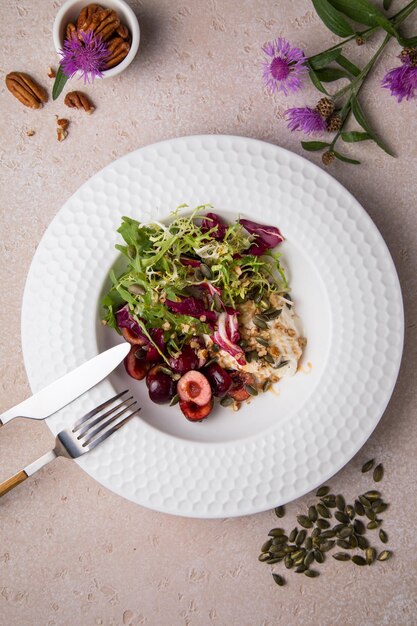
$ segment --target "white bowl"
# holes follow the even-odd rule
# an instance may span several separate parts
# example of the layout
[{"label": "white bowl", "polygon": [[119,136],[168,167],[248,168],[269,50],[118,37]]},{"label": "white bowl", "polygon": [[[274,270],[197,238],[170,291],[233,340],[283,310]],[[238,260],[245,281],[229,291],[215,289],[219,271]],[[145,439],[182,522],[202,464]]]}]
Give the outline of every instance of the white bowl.
[{"label": "white bowl", "polygon": [[[103,78],[108,78],[113,77],[119,74],[127,68],[133,60],[138,50],[140,39],[140,30],[137,18],[130,6],[123,0],[105,0],[102,5],[106,8],[114,9],[118,14],[122,24],[126,25],[130,31],[132,40],[130,51],[123,61],[114,67],[107,70],[103,71]],[[69,22],[75,23],[78,16],[81,10],[90,3],[89,0],[67,0],[61,7],[56,16],[53,26],[53,39],[55,48],[58,53],[62,49],[64,42],[64,35],[66,27]]]}]

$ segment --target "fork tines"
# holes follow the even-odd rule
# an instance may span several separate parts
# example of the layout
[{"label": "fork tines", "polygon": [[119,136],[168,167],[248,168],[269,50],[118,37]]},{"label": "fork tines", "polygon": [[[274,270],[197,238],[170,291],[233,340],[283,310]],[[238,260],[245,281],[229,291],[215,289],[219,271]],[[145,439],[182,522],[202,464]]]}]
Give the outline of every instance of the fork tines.
[{"label": "fork tines", "polygon": [[[125,390],[97,407],[81,418],[73,427],[72,432],[77,435],[77,439],[82,441],[82,446],[85,447],[93,448],[124,425],[135,415],[140,412],[140,408],[130,411],[137,403],[132,396],[126,398],[113,406],[110,406],[130,391]],[[111,407],[103,413],[101,412],[108,407]],[[101,435],[97,437],[101,433]]]}]

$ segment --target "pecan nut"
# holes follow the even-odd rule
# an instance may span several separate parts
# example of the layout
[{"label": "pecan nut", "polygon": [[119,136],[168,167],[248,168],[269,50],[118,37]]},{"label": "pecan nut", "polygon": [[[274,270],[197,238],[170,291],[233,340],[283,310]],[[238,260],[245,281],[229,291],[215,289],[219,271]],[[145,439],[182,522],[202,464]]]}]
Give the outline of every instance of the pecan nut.
[{"label": "pecan nut", "polygon": [[5,81],[8,89],[21,103],[30,108],[37,109],[41,108],[43,103],[47,101],[47,92],[39,85],[27,74],[20,72],[11,72],[6,77]]},{"label": "pecan nut", "polygon": [[79,91],[73,91],[66,94],[64,101],[65,105],[71,108],[84,109],[86,113],[91,114],[94,112],[95,108],[91,103],[86,95]]},{"label": "pecan nut", "polygon": [[125,25],[121,24],[120,25],[116,30],[116,34],[120,37],[125,40],[127,40],[130,38],[130,34],[128,29]]},{"label": "pecan nut", "polygon": [[109,69],[113,67],[118,64],[126,57],[130,50],[130,44],[126,41],[125,41],[120,37],[116,37],[111,39],[108,44],[109,56],[106,62],[106,69]]},{"label": "pecan nut", "polygon": [[70,40],[76,37],[77,35],[77,30],[76,26],[72,23],[68,23],[67,28],[66,26],[65,38],[66,40]]},{"label": "pecan nut", "polygon": [[93,3],[88,5],[82,9],[77,19],[76,26],[77,30],[81,30],[86,31],[90,24],[93,16],[98,10],[102,10],[101,6]]},{"label": "pecan nut", "polygon": [[92,32],[96,35],[101,37],[104,42],[109,39],[120,25],[120,21],[116,12],[111,9],[99,9],[94,12],[90,21],[86,21],[84,25],[79,30],[79,37],[83,33]]}]

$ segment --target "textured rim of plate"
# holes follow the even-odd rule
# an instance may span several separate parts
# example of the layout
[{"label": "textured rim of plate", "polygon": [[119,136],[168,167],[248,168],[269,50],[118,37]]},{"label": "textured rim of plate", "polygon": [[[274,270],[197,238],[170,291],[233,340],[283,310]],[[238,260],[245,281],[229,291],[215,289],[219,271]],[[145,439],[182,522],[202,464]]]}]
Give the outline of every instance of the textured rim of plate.
[{"label": "textured rim of plate", "polygon": [[[312,398],[282,427],[268,430],[239,441],[211,444],[174,438],[136,419],[92,453],[79,460],[79,465],[99,482],[120,495],[152,509],[184,516],[210,518],[244,515],[269,509],[305,494],[341,469],[358,451],[376,427],[390,399],[400,367],[404,329],[402,297],[398,278],[390,253],[374,223],[351,194],[329,174],[307,160],[284,149],[261,141],[242,137],[201,135],[178,138],[143,147],[113,162],[87,181],[62,207],[46,231],[33,258],[25,287],[22,311],[22,341],[24,361],[33,393],[97,353],[96,330],[96,300],[107,270],[116,258],[114,250],[115,232],[122,214],[135,212],[140,220],[163,219],[175,205],[186,202],[192,206],[205,202],[249,214],[260,221],[284,223],[310,257],[325,284],[333,321],[331,350],[320,386]],[[46,421],[54,434],[113,392],[112,384],[107,380]],[[257,215],[253,207],[263,207]]]}]

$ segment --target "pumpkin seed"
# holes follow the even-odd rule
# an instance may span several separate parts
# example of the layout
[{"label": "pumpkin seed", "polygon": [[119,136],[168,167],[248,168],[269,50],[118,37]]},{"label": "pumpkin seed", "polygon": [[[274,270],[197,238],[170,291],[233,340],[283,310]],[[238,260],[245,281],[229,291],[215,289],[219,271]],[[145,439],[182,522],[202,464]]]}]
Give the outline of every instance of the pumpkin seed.
[{"label": "pumpkin seed", "polygon": [[314,555],[312,551],[308,551],[304,559],[304,565],[307,567],[309,567],[312,563],[314,560]]},{"label": "pumpkin seed", "polygon": [[337,533],[343,528],[347,525],[340,523],[333,526],[333,530]]},{"label": "pumpkin seed", "polygon": [[326,486],[322,486],[317,490],[316,495],[317,497],[321,497],[326,495],[329,493],[330,489],[330,487]]},{"label": "pumpkin seed", "polygon": [[334,546],[336,542],[333,540],[328,540],[320,544],[320,549],[322,552],[326,552],[332,549]]},{"label": "pumpkin seed", "polygon": [[268,536],[276,538],[275,537],[281,536],[286,534],[285,533],[284,529],[280,528],[274,528],[269,531]]},{"label": "pumpkin seed", "polygon": [[331,516],[331,514],[327,507],[322,503],[318,503],[316,508],[317,508],[318,513],[324,518],[330,518]]},{"label": "pumpkin seed", "polygon": [[249,384],[246,384],[245,383],[244,388],[249,394],[253,396],[257,396],[258,394],[258,392],[256,388]]},{"label": "pumpkin seed", "polygon": [[133,284],[128,287],[128,291],[133,294],[136,295],[143,295],[146,293],[146,289],[141,285],[139,284]]},{"label": "pumpkin seed", "polygon": [[382,503],[376,506],[377,507],[372,507],[375,513],[379,513],[383,512],[387,509],[389,505],[386,503],[382,502]]},{"label": "pumpkin seed", "polygon": [[284,517],[285,513],[285,509],[282,505],[275,508],[275,513],[278,518],[280,518]]},{"label": "pumpkin seed", "polygon": [[337,553],[332,555],[334,559],[338,560],[339,561],[347,561],[351,559],[351,556],[347,553],[343,552],[339,552]]},{"label": "pumpkin seed", "polygon": [[348,526],[343,526],[343,528],[342,528],[336,533],[338,538],[342,539],[346,539],[346,538],[351,536],[352,532],[352,527]]},{"label": "pumpkin seed", "polygon": [[355,534],[354,534],[352,535],[351,535],[348,541],[349,541],[349,547],[352,549],[358,547],[358,540]]},{"label": "pumpkin seed", "polygon": [[271,388],[272,384],[270,380],[266,380],[263,384],[262,388],[263,392],[265,392],[269,390]]},{"label": "pumpkin seed", "polygon": [[311,505],[308,510],[308,516],[311,521],[314,522],[318,519],[318,514],[315,506],[313,505]]},{"label": "pumpkin seed", "polygon": [[[242,350],[246,351],[248,347],[248,342],[245,340],[240,340],[238,343],[238,344],[242,349]],[[212,348],[213,350],[214,345],[216,345],[218,347],[217,345],[218,344],[213,344]]]},{"label": "pumpkin seed", "polygon": [[171,400],[169,404],[169,406],[173,406],[177,404],[179,402],[179,398],[178,394],[175,394]]},{"label": "pumpkin seed", "polygon": [[337,520],[342,523],[347,524],[348,524],[350,520],[348,516],[346,514],[339,510],[340,511],[336,511],[334,515]]},{"label": "pumpkin seed", "polygon": [[360,535],[356,535],[356,538],[358,543],[358,547],[363,550],[364,550],[369,546],[369,542],[368,541],[364,536]]},{"label": "pumpkin seed", "polygon": [[350,549],[350,542],[344,539],[338,539],[336,543],[337,543],[338,546],[344,549]]},{"label": "pumpkin seed", "polygon": [[293,543],[297,535],[298,531],[297,527],[295,527],[291,532],[289,535],[289,542]]},{"label": "pumpkin seed", "polygon": [[350,559],[357,565],[362,566],[367,564],[366,559],[359,555],[355,555]]},{"label": "pumpkin seed", "polygon": [[362,535],[366,532],[365,527],[365,526],[361,520],[356,519],[353,524],[353,527],[356,534]]},{"label": "pumpkin seed", "polygon": [[377,558],[379,561],[383,561],[387,560],[392,557],[392,552],[387,550],[384,550],[379,554]]},{"label": "pumpkin seed", "polygon": [[267,316],[268,320],[272,320],[276,319],[281,315],[282,311],[282,309],[275,309],[266,312],[263,314]]},{"label": "pumpkin seed", "polygon": [[373,468],[374,464],[374,459],[372,459],[368,461],[362,466],[361,472],[364,473],[369,471]]},{"label": "pumpkin seed", "polygon": [[340,510],[338,511],[344,512],[346,505],[344,497],[340,494],[338,494],[335,499],[336,507]]},{"label": "pumpkin seed", "polygon": [[[204,276],[200,268],[196,268],[194,272],[194,276],[196,281],[202,281],[204,278]],[[217,295],[215,292],[213,299],[217,307],[216,299],[215,296],[219,297]],[[220,305],[221,307],[221,304]]]},{"label": "pumpkin seed", "polygon": [[311,536],[313,539],[318,537],[321,533],[321,529],[317,527],[315,528],[314,528],[311,534]]},{"label": "pumpkin seed", "polygon": [[274,537],[272,541],[272,545],[281,545],[287,543],[287,541],[288,539],[286,535],[279,535],[281,536]]},{"label": "pumpkin seed", "polygon": [[298,566],[295,570],[296,573],[301,573],[305,572],[307,568],[303,565],[305,564],[302,564]]},{"label": "pumpkin seed", "polygon": [[365,511],[365,515],[367,516],[369,520],[374,521],[375,521],[376,517],[376,512],[370,508],[367,508]]},{"label": "pumpkin seed", "polygon": [[292,545],[288,545],[284,547],[284,550],[286,554],[290,554],[294,553],[297,549],[297,546]]},{"label": "pumpkin seed", "polygon": [[376,557],[376,551],[374,548],[370,547],[366,549],[365,553],[366,557],[366,561],[368,565],[371,565],[372,564]]},{"label": "pumpkin seed", "polygon": [[351,520],[353,520],[355,516],[355,511],[353,506],[351,505],[347,505],[346,508],[346,513],[350,519]]},{"label": "pumpkin seed", "polygon": [[371,505],[371,502],[364,496],[362,495],[358,498],[363,507],[368,507],[368,509]]},{"label": "pumpkin seed", "polygon": [[209,279],[212,278],[212,273],[209,267],[209,266],[204,263],[201,263],[199,267],[200,270],[204,277]]},{"label": "pumpkin seed", "polygon": [[330,523],[325,519],[318,519],[316,523],[316,525],[321,531],[330,527]]},{"label": "pumpkin seed", "polygon": [[279,575],[275,573],[273,573],[272,576],[276,584],[280,586],[283,586],[285,583],[284,579]]},{"label": "pumpkin seed", "polygon": [[382,464],[380,464],[376,466],[373,472],[373,478],[375,482],[379,482],[381,481],[383,477],[384,471]]},{"label": "pumpkin seed", "polygon": [[284,560],[284,564],[287,569],[291,569],[294,565],[293,561],[290,555],[287,554]]},{"label": "pumpkin seed", "polygon": [[379,533],[379,537],[382,543],[387,543],[388,541],[388,536],[386,532],[382,529],[380,529]]},{"label": "pumpkin seed", "polygon": [[307,516],[303,515],[298,515],[297,518],[298,523],[304,528],[311,528],[313,525],[313,523]]},{"label": "pumpkin seed", "polygon": [[268,328],[268,326],[266,322],[260,315],[256,315],[252,320],[254,325],[260,329],[264,330]]},{"label": "pumpkin seed", "polygon": [[335,536],[335,532],[332,529],[324,531],[321,535],[321,538],[326,539],[332,538]]},{"label": "pumpkin seed", "polygon": [[320,497],[321,502],[327,506],[327,507],[334,508],[336,507],[336,496],[333,494],[329,494],[325,496],[321,498]]},{"label": "pumpkin seed", "polygon": [[295,541],[295,543],[297,546],[301,546],[305,539],[307,534],[306,530],[300,530],[297,534]]},{"label": "pumpkin seed", "polygon": [[268,553],[262,553],[258,556],[258,560],[262,562],[263,562],[267,561],[270,557],[271,555]]},{"label": "pumpkin seed", "polygon": [[311,550],[312,548],[312,543],[313,545],[312,539],[311,537],[307,537],[305,541],[305,546],[307,550]]},{"label": "pumpkin seed", "polygon": [[164,374],[168,376],[172,376],[173,373],[171,369],[169,369],[164,366],[159,366],[159,371]]},{"label": "pumpkin seed", "polygon": [[268,363],[273,365],[275,362],[275,360],[271,355],[267,354],[263,356],[263,359]]},{"label": "pumpkin seed", "polygon": [[363,505],[359,500],[355,500],[354,505],[355,512],[357,515],[362,516],[365,514],[365,510]]},{"label": "pumpkin seed", "polygon": [[371,530],[374,529],[378,528],[380,525],[380,521],[372,520],[374,521],[370,521],[367,525],[367,528]]},{"label": "pumpkin seed", "polygon": [[297,567],[298,566],[304,565],[304,557],[301,556],[294,561],[294,565]]},{"label": "pumpkin seed", "polygon": [[218,311],[222,311],[223,307],[222,301],[221,300],[217,293],[214,293],[213,296],[213,302],[216,310]]},{"label": "pumpkin seed", "polygon": [[303,559],[307,551],[303,548],[301,548],[292,553],[291,557],[294,561],[302,557]]},{"label": "pumpkin seed", "polygon": [[218,362],[218,358],[219,357],[215,356],[213,357],[205,363],[205,367],[207,367],[212,364]]},{"label": "pumpkin seed", "polygon": [[307,576],[313,578],[313,577],[317,577],[319,576],[319,572],[315,570],[312,570],[308,569],[303,573]]},{"label": "pumpkin seed", "polygon": [[269,347],[269,345],[270,345],[268,341],[260,337],[257,337],[256,340],[259,344],[265,347]]},{"label": "pumpkin seed", "polygon": [[[211,347],[211,351],[215,352],[216,353],[220,351],[220,346],[216,345],[218,344],[213,344]],[[240,343],[243,344],[243,341]],[[243,350],[243,345],[242,348]]]},{"label": "pumpkin seed", "polygon": [[278,557],[285,557],[286,555],[285,551],[282,548],[282,546],[276,545],[272,545],[269,551],[270,554],[275,556]]},{"label": "pumpkin seed", "polygon": [[323,563],[324,561],[324,556],[320,549],[316,548],[313,550],[314,557],[317,563]]},{"label": "pumpkin seed", "polygon": [[250,351],[245,353],[246,360],[250,363],[250,362],[257,361],[259,360],[259,356],[257,351],[256,350],[252,350]]},{"label": "pumpkin seed", "polygon": [[363,494],[371,503],[376,500],[380,498],[381,494],[379,491],[374,490],[370,490]]},{"label": "pumpkin seed", "polygon": [[278,364],[274,366],[274,369],[279,369],[285,366],[289,363],[289,360],[283,360],[278,363]]},{"label": "pumpkin seed", "polygon": [[267,564],[275,564],[282,561],[283,560],[282,557],[274,557],[267,560],[266,561]]},{"label": "pumpkin seed", "polygon": [[379,505],[383,504],[383,500],[381,498],[377,498],[377,499],[371,502],[371,507],[374,511]]},{"label": "pumpkin seed", "polygon": [[221,406],[226,407],[231,406],[234,402],[233,398],[229,396],[226,396],[220,400],[220,402]]},{"label": "pumpkin seed", "polygon": [[261,548],[261,552],[265,553],[269,551],[269,547],[270,548],[272,544],[272,540],[270,539],[263,544]]}]

